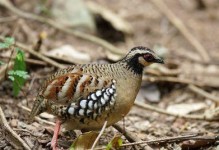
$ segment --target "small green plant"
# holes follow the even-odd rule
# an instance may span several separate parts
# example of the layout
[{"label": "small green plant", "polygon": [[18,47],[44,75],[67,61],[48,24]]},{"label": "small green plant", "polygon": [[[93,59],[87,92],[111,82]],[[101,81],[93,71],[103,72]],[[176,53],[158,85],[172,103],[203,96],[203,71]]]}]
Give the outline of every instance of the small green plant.
[{"label": "small green plant", "polygon": [[121,135],[115,135],[111,141],[107,144],[106,150],[117,149],[119,149],[120,145],[121,147],[123,143],[123,139],[122,141]]},{"label": "small green plant", "polygon": [[[26,67],[24,53],[20,48],[16,47],[14,47],[15,39],[11,37],[6,37],[8,38],[5,38],[4,42],[0,43],[0,48],[10,48],[16,51],[16,57],[15,55],[13,70],[8,71],[8,77],[13,83],[13,95],[16,96],[18,95],[23,85],[24,85],[25,81],[29,76],[27,72],[26,71]],[[1,61],[0,63],[1,65]]]},{"label": "small green plant", "polygon": [[0,43],[0,49],[6,48],[10,48],[14,43],[14,41],[15,43],[14,38],[10,37],[6,37],[4,41],[5,42]]},{"label": "small green plant", "polygon": [[4,64],[4,62],[0,61],[0,66]]}]

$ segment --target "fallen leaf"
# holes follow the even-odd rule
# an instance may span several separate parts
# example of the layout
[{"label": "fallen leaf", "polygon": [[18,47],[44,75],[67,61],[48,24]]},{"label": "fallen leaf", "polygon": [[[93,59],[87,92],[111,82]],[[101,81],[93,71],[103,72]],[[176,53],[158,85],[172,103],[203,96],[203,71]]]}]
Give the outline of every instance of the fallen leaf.
[{"label": "fallen leaf", "polygon": [[76,63],[84,64],[90,62],[91,58],[90,59],[90,55],[87,54],[76,50],[73,46],[69,45],[64,45],[62,46],[57,48],[46,52],[44,54],[47,56],[57,59],[71,63],[75,63],[78,64]]},{"label": "fallen leaf", "polygon": [[118,148],[122,145],[123,141],[121,137],[121,135],[117,135],[119,134],[115,135],[111,141],[107,144],[107,146],[106,150],[116,149],[120,149]]},{"label": "fallen leaf", "polygon": [[167,109],[168,112],[180,115],[185,115],[190,113],[193,112],[206,108],[206,104],[204,103],[194,103],[188,104],[190,103],[186,104],[188,103],[180,103],[182,104],[177,104],[169,105]]},{"label": "fallen leaf", "polygon": [[91,149],[92,146],[99,133],[95,131],[89,131],[91,132],[87,132],[80,135],[73,143],[70,148],[70,150],[78,150]]}]

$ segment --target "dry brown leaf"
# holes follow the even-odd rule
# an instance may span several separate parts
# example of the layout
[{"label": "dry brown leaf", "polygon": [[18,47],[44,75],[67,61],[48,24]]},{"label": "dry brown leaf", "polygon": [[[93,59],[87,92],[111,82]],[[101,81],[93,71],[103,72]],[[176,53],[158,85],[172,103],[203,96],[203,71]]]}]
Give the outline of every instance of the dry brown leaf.
[{"label": "dry brown leaf", "polygon": [[204,103],[190,103],[192,104],[184,103],[180,103],[182,104],[177,104],[169,105],[167,109],[167,111],[174,114],[183,115],[189,114],[189,113],[197,111],[205,108],[206,106],[206,104]]},{"label": "dry brown leaf", "polygon": [[45,52],[45,55],[50,57],[64,61],[71,63],[75,63],[78,64],[76,63],[84,64],[90,62],[91,58],[90,59],[90,55],[87,54],[76,50],[73,46],[69,45],[64,45],[62,46],[47,52]]},{"label": "dry brown leaf", "polygon": [[89,149],[91,148],[99,133],[95,131],[89,131],[91,132],[87,132],[82,134],[76,139],[72,145],[71,144],[70,150],[78,150]]}]

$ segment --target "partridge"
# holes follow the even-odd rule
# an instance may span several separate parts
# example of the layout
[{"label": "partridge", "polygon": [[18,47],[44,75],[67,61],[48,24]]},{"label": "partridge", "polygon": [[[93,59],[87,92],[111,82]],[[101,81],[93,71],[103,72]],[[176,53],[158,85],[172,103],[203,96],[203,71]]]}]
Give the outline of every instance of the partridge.
[{"label": "partridge", "polygon": [[52,148],[56,149],[56,143],[61,124],[68,130],[76,129],[85,130],[97,130],[101,128],[106,120],[107,122],[107,127],[121,120],[129,111],[133,104],[142,82],[142,75],[144,67],[148,66],[153,63],[164,63],[162,59],[155,54],[150,48],[139,46],[131,49],[129,53],[124,58],[113,64],[87,64],[75,65],[58,71],[48,78],[42,86],[36,98],[30,116],[33,120],[34,116],[46,111],[55,115],[57,119],[53,137],[51,144]]}]

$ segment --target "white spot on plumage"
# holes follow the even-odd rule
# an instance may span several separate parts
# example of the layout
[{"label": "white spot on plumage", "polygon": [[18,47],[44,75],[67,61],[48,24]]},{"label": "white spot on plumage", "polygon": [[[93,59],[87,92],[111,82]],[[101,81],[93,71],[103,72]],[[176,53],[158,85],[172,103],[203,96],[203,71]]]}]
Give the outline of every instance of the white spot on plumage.
[{"label": "white spot on plumage", "polygon": [[112,106],[114,105],[114,101],[111,100],[110,103],[111,107]]},{"label": "white spot on plumage", "polygon": [[95,94],[94,93],[91,95],[91,99],[96,100],[97,100],[97,98]]},{"label": "white spot on plumage", "polygon": [[108,101],[109,99],[109,97],[105,92],[103,96],[105,101]]},{"label": "white spot on plumage", "polygon": [[69,107],[68,112],[69,114],[73,115],[75,110],[73,107]]},{"label": "white spot on plumage", "polygon": [[90,115],[88,114],[92,112],[93,111],[88,109],[86,112],[87,115]]},{"label": "white spot on plumage", "polygon": [[75,103],[71,103],[72,108],[73,107],[77,105]]},{"label": "white spot on plumage", "polygon": [[97,109],[98,107],[97,101],[95,104],[94,102],[94,109]]},{"label": "white spot on plumage", "polygon": [[101,97],[101,104],[104,105],[105,105],[106,101]]},{"label": "white spot on plumage", "polygon": [[81,100],[80,103],[81,108],[86,108],[87,102],[87,100]]},{"label": "white spot on plumage", "polygon": [[106,93],[109,97],[110,96],[109,89],[109,87],[106,91]]},{"label": "white spot on plumage", "polygon": [[110,95],[111,94],[115,93],[114,92],[114,91],[111,87],[109,90]]},{"label": "white spot on plumage", "polygon": [[88,105],[89,109],[93,109],[93,101],[91,99],[88,103]]},{"label": "white spot on plumage", "polygon": [[79,115],[82,116],[84,116],[84,109],[80,109],[79,111]]},{"label": "white spot on plumage", "polygon": [[102,92],[99,90],[96,91],[96,96],[98,97],[102,95]]},{"label": "white spot on plumage", "polygon": [[113,84],[111,87],[114,89],[116,89],[115,85]]},{"label": "white spot on plumage", "polygon": [[101,106],[98,110],[98,114],[100,114],[102,110]]}]

